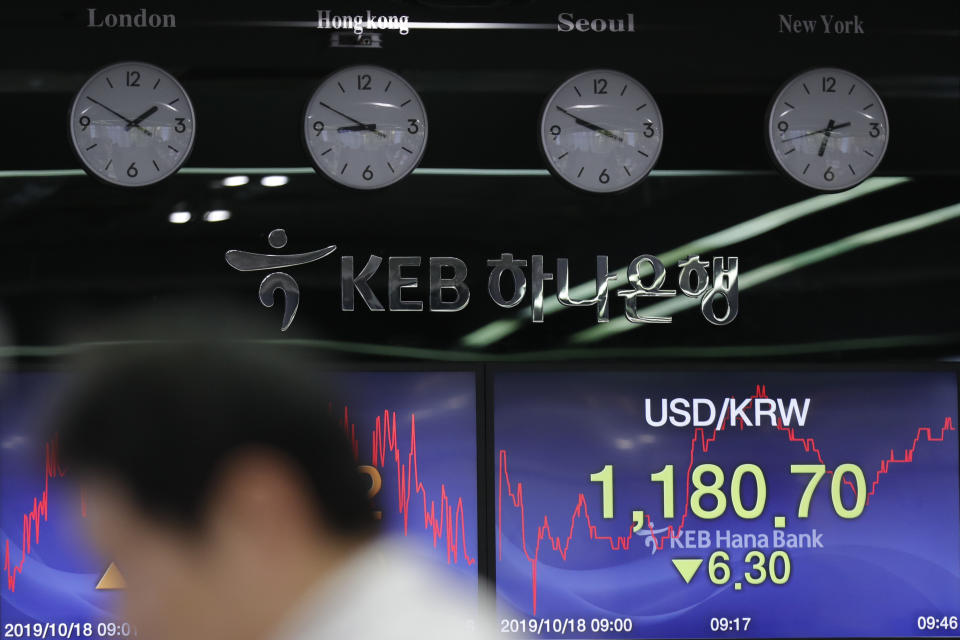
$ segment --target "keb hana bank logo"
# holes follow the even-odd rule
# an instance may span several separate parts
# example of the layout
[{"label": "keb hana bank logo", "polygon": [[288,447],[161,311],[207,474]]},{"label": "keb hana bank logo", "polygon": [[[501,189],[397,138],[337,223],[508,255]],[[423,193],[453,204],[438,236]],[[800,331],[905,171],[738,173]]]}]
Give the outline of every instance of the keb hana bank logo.
[{"label": "keb hana bank logo", "polygon": [[[673,317],[651,314],[640,306],[643,301],[681,296],[698,300],[701,313],[708,323],[721,327],[733,322],[739,313],[738,258],[689,256],[677,262],[675,275],[668,280],[668,267],[653,254],[636,255],[625,270],[610,272],[608,255],[596,255],[593,295],[575,295],[570,283],[572,270],[569,258],[558,257],[548,263],[543,254],[520,257],[504,252],[498,257],[485,260],[488,271],[486,293],[497,306],[509,310],[528,300],[532,323],[543,323],[547,283],[553,283],[553,294],[563,307],[594,307],[596,323],[609,323],[611,316],[611,298],[623,298],[623,316],[632,324],[670,324]],[[363,306],[372,312],[400,311],[461,312],[471,303],[471,291],[467,283],[468,265],[464,260],[454,257],[389,256],[385,258],[371,253],[363,264],[352,255],[341,255],[339,269],[341,312],[352,312]],[[262,253],[233,249],[225,253],[226,264],[240,272],[268,272],[261,280],[258,292],[261,305],[272,308],[279,293],[283,299],[282,332],[290,327],[298,311],[302,295],[298,281],[284,270],[317,262],[335,253],[336,244],[324,248],[300,253]],[[287,231],[278,228],[268,233],[268,244],[275,250],[286,248]],[[387,281],[386,290],[376,291],[371,281],[382,269],[386,271]],[[626,286],[618,289],[618,282],[626,279]]]}]

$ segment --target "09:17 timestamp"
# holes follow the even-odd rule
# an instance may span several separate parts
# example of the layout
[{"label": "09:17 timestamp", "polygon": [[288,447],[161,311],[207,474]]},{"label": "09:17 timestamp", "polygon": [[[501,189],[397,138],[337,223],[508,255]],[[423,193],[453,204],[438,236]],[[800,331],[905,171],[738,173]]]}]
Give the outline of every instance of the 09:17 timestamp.
[{"label": "09:17 timestamp", "polygon": [[730,632],[747,631],[752,620],[752,617],[712,617],[709,622],[710,630],[714,632]]}]

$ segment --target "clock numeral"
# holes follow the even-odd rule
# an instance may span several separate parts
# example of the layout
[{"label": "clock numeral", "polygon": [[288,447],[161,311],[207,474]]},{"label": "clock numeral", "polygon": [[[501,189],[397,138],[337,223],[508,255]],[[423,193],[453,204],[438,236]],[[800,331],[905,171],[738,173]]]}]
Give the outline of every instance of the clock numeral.
[{"label": "clock numeral", "polygon": [[597,78],[593,80],[593,90],[594,94],[607,94],[607,80],[603,78]]},{"label": "clock numeral", "polygon": [[185,118],[181,117],[175,118],[176,122],[174,130],[179,133],[183,133],[186,129],[185,122]]},{"label": "clock numeral", "polygon": [[879,123],[870,123],[870,130],[869,135],[874,138],[879,137],[880,133],[879,127]]},{"label": "clock numeral", "polygon": [[836,79],[831,76],[824,76],[821,83],[822,87],[822,92],[827,93],[835,93]]},{"label": "clock numeral", "polygon": [[408,119],[409,125],[407,129],[408,133],[413,134],[418,133],[420,129],[419,124],[417,119]]},{"label": "clock numeral", "polygon": [[367,165],[361,175],[363,179],[369,181],[373,179],[374,175],[371,169],[370,165]]},{"label": "clock numeral", "polygon": [[606,184],[610,181],[610,177],[606,170],[607,169],[603,169],[599,175],[598,179],[601,184]]},{"label": "clock numeral", "polygon": [[777,129],[782,133],[785,133],[789,128],[789,124],[785,121],[779,121],[777,125]]},{"label": "clock numeral", "polygon": [[646,122],[648,123],[644,123],[644,127],[643,136],[649,138],[655,136],[655,131],[652,123]]},{"label": "clock numeral", "polygon": [[371,76],[368,74],[358,74],[357,78],[357,82],[358,90],[371,90]]},{"label": "clock numeral", "polygon": [[560,126],[555,124],[550,127],[550,133],[553,137],[555,141],[559,135],[561,132],[561,128]]},{"label": "clock numeral", "polygon": [[826,181],[833,181],[835,177],[835,175],[833,172],[831,167],[827,167],[826,171],[825,171],[823,176]]},{"label": "clock numeral", "polygon": [[141,86],[139,82],[141,76],[139,72],[135,70],[126,72],[126,86],[131,87],[139,87]]},{"label": "clock numeral", "polygon": [[91,122],[89,116],[84,115],[79,118],[79,123],[81,126],[83,132],[87,129]]},{"label": "clock numeral", "polygon": [[126,171],[126,173],[130,178],[134,178],[138,176],[139,172],[135,165],[135,162],[132,162]]},{"label": "clock numeral", "polygon": [[324,123],[321,121],[315,121],[312,126],[312,127],[315,132],[316,136],[320,136],[324,128]]}]

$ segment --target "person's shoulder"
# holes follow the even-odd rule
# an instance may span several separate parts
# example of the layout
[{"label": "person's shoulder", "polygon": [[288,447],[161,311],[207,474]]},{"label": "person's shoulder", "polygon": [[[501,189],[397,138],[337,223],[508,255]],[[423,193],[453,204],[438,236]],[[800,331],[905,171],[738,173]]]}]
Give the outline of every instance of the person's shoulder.
[{"label": "person's shoulder", "polygon": [[479,579],[463,578],[463,574],[434,563],[419,550],[394,539],[378,538],[352,550],[335,575],[311,591],[295,609],[275,640],[313,640],[317,638],[349,637],[354,640],[491,640],[495,637],[492,618],[483,613],[494,610],[483,601]]},{"label": "person's shoulder", "polygon": [[436,566],[405,544],[394,540],[382,539],[371,545],[360,561],[364,574],[369,576],[371,591],[366,595],[375,608],[379,626],[393,638],[407,638],[420,640],[461,638],[469,640],[487,640],[494,637],[492,622],[488,623],[482,612],[489,610],[484,603],[478,579],[455,579],[444,567]]}]

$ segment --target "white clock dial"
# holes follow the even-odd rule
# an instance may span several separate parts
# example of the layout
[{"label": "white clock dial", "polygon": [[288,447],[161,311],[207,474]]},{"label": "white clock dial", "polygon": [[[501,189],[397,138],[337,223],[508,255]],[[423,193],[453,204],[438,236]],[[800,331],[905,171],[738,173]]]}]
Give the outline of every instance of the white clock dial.
[{"label": "white clock dial", "polygon": [[883,103],[872,87],[861,78],[845,70],[833,68],[819,68],[802,73],[790,80],[773,99],[767,119],[767,139],[770,150],[780,167],[790,176],[806,186],[823,191],[839,191],[858,185],[875,171],[884,155],[889,141],[889,124]]},{"label": "white clock dial", "polygon": [[303,130],[307,147],[317,169],[332,180],[349,187],[359,189],[375,189],[385,187],[402,179],[417,166],[425,149],[428,129],[425,108],[418,94],[403,78],[385,68],[364,65],[345,68],[326,78],[315,91],[307,106]]},{"label": "white clock dial", "polygon": [[613,193],[625,190],[641,181],[652,169],[659,155],[663,140],[663,124],[657,104],[645,87],[627,74],[610,70],[592,70],[570,77],[549,98],[542,113],[539,131],[542,151],[553,173],[578,188],[595,193]]},{"label": "white clock dial", "polygon": [[195,139],[196,119],[190,99],[183,88],[173,76],[158,67],[140,62],[124,62],[101,69],[86,82],[75,97],[70,114],[71,138],[75,151],[89,173],[114,185],[137,187],[155,183],[175,173],[189,156]]}]

